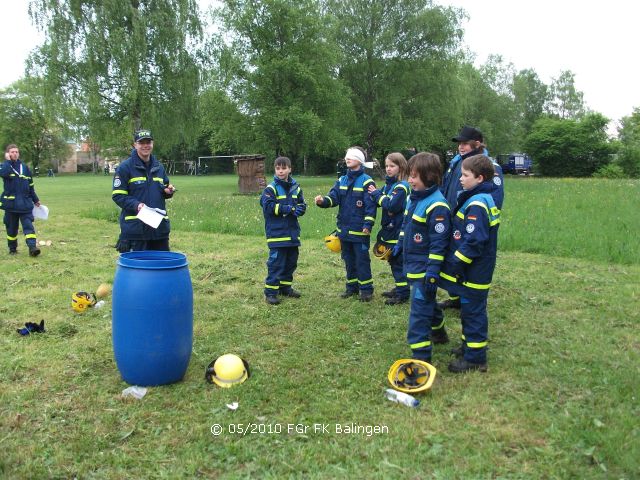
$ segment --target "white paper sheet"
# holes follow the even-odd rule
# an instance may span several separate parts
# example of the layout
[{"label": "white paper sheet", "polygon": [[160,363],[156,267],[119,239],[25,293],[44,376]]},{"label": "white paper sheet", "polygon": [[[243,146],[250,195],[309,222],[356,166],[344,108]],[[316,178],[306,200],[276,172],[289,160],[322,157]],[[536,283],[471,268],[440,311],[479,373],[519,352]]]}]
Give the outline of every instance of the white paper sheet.
[{"label": "white paper sheet", "polygon": [[158,228],[164,216],[163,214],[158,212],[157,209],[151,208],[145,205],[140,210],[136,217],[146,224],[154,228]]}]

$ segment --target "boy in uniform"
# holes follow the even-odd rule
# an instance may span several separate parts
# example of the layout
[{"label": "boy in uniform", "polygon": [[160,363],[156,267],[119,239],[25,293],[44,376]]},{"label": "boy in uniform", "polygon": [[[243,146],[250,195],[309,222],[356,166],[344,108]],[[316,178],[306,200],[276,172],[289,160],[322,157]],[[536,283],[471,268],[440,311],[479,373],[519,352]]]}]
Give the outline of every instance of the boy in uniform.
[{"label": "boy in uniform", "polygon": [[300,298],[300,293],[292,288],[293,274],[296,270],[299,253],[300,239],[300,226],[298,220],[306,211],[306,206],[301,188],[297,182],[291,177],[292,167],[290,159],[286,157],[277,157],[274,162],[275,178],[264,190],[260,200],[264,215],[267,244],[269,248],[269,257],[267,263],[268,273],[265,280],[264,291],[266,302],[272,306],[281,303],[277,294],[294,298]]},{"label": "boy in uniform", "polygon": [[488,320],[487,311],[487,298],[496,262],[498,229],[500,221],[500,213],[492,195],[494,188],[493,180],[495,171],[492,160],[485,155],[474,155],[462,161],[460,182],[464,190],[458,195],[456,206],[452,213],[452,226],[448,253],[440,273],[440,286],[452,294],[460,297],[463,341],[460,348],[453,351],[457,358],[448,365],[450,372],[459,373],[475,370],[487,371]]}]

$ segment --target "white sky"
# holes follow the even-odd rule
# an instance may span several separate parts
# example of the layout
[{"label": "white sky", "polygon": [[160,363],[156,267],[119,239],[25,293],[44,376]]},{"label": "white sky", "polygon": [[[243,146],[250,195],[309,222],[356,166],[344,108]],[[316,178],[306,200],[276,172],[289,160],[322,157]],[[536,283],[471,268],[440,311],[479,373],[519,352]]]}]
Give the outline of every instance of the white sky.
[{"label": "white sky", "polygon": [[[536,71],[543,82],[548,84],[564,70],[571,70],[575,75],[576,88],[583,92],[587,106],[615,121],[632,113],[634,107],[640,107],[640,62],[637,55],[640,3],[636,0],[613,0],[593,2],[586,0],[434,0],[438,3],[463,7],[471,18],[463,24],[465,31],[465,43],[470,51],[475,53],[478,66],[485,62],[489,54],[500,54],[518,70],[530,68]],[[42,41],[42,37],[32,25],[28,16],[28,0],[0,0],[0,16],[3,20],[3,26],[0,30],[0,63],[3,67],[0,76],[0,88],[4,88],[24,75],[24,63],[29,51]],[[210,4],[214,0],[200,0],[202,4]]]}]

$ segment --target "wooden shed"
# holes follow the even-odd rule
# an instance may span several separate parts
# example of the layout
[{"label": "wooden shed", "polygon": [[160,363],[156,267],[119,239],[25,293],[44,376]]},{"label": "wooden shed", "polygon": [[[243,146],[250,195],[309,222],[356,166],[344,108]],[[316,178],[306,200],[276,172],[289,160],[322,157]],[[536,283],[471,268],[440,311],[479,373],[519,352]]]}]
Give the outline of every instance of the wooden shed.
[{"label": "wooden shed", "polygon": [[239,186],[239,192],[244,194],[249,193],[260,193],[266,188],[265,169],[264,163],[265,159],[265,155],[235,155],[234,160],[239,178],[238,184]]}]

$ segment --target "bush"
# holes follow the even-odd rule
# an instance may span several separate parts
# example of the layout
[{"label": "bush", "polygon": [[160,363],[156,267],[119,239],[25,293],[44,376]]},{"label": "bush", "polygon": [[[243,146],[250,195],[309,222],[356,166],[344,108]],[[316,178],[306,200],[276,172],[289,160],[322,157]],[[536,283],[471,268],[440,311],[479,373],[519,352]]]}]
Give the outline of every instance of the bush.
[{"label": "bush", "polygon": [[619,165],[613,164],[609,164],[604,166],[603,166],[593,173],[594,178],[619,179],[623,178],[627,178],[627,176],[623,170]]}]

